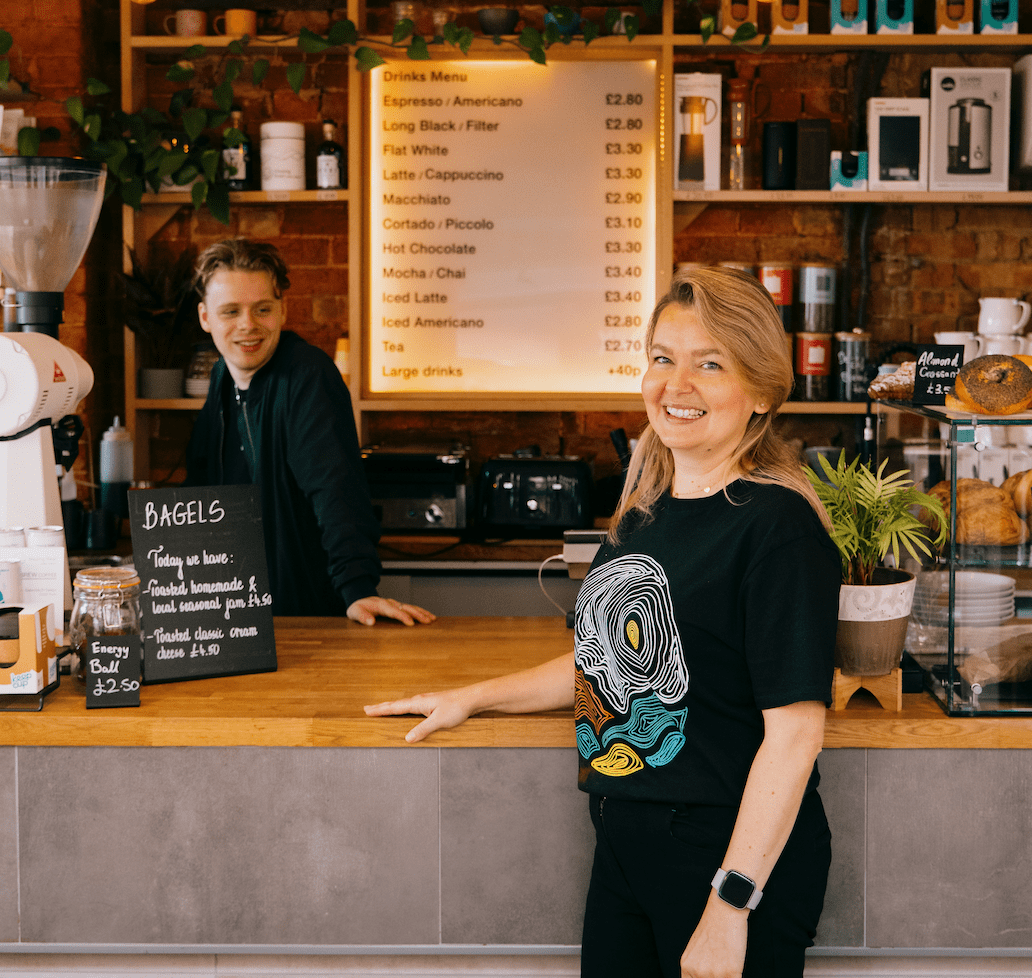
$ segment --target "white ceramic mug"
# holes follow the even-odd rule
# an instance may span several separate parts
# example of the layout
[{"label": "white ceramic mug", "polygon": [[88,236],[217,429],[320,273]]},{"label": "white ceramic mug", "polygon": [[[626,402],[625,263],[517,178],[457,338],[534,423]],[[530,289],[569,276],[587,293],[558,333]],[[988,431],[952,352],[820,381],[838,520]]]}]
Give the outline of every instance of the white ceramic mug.
[{"label": "white ceramic mug", "polygon": [[981,353],[988,355],[1001,355],[1014,356],[1018,354],[1027,354],[1032,347],[1032,340],[1026,337],[1011,335],[990,335],[985,337]]},{"label": "white ceramic mug", "polygon": [[213,28],[216,33],[230,35],[245,35],[254,36],[257,32],[257,13],[254,9],[226,9],[224,14],[217,15],[213,20]]},{"label": "white ceramic mug", "polygon": [[978,326],[978,332],[985,335],[1012,335],[1022,332],[1032,314],[1032,304],[1021,300],[1006,298],[981,298]]},{"label": "white ceramic mug", "polygon": [[165,33],[174,34],[181,37],[194,37],[205,36],[207,32],[207,17],[205,11],[196,9],[181,9],[165,17],[164,25]]},{"label": "white ceramic mug", "polygon": [[972,332],[956,331],[935,332],[934,337],[937,344],[944,345],[959,345],[964,347],[963,359],[965,363],[980,355],[986,338]]}]

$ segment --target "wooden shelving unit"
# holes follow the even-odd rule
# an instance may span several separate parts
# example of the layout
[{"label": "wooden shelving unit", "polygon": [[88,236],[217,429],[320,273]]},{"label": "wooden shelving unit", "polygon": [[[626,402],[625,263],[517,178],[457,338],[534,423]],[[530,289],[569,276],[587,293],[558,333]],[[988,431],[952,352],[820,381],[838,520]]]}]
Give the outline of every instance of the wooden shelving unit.
[{"label": "wooden shelving unit", "polygon": [[[358,378],[364,356],[365,286],[368,270],[366,196],[368,82],[349,58],[348,190],[265,193],[257,191],[230,194],[232,205],[245,206],[281,202],[314,206],[327,201],[348,203],[349,261],[349,313],[352,365],[352,393],[361,432],[363,417],[380,412],[469,411],[472,398],[462,395],[407,398],[370,396]],[[673,154],[664,142],[657,156],[657,292],[662,292],[670,281],[674,235],[708,205],[758,204],[776,206],[811,204],[839,206],[858,203],[1032,205],[1032,193],[978,193],[888,192],[846,193],[799,191],[673,191]],[[665,4],[661,33],[639,35],[632,43],[624,37],[599,38],[586,46],[581,40],[548,49],[551,60],[622,58],[631,43],[635,56],[655,57],[664,98],[660,132],[674,133],[672,83],[675,64],[686,55],[716,50],[736,58],[763,57],[756,46],[735,47],[724,37],[716,34],[705,44],[699,36],[674,33],[673,4]],[[774,36],[767,51],[831,53],[871,50],[903,51],[916,50],[1017,52],[1032,48],[1032,35],[953,36],[917,35],[902,37],[836,35]],[[195,39],[144,34],[144,8],[128,0],[120,0],[123,108],[131,112],[144,101],[144,66],[148,56],[176,54],[199,42],[214,51],[223,51],[235,38],[222,35]],[[137,353],[132,332],[125,331],[126,423],[135,438],[137,478],[146,478],[150,471],[147,432],[161,412],[199,411],[201,399],[145,400],[136,397]],[[601,397],[530,395],[523,397],[475,397],[475,409],[489,411],[630,411],[641,407],[637,394]],[[124,241],[133,248],[142,245],[183,206],[191,206],[188,193],[145,194],[140,213],[124,208]],[[867,411],[863,403],[815,403],[788,402],[783,414],[859,416]],[[526,58],[510,45],[498,46],[489,38],[476,38],[467,57]],[[275,34],[250,41],[251,50],[276,50],[290,40]],[[358,25],[366,23],[362,0],[347,0],[347,16]],[[456,48],[431,44],[431,59],[463,58]],[[388,36],[374,39],[378,44],[389,45]],[[527,61],[528,70],[541,70]]]}]

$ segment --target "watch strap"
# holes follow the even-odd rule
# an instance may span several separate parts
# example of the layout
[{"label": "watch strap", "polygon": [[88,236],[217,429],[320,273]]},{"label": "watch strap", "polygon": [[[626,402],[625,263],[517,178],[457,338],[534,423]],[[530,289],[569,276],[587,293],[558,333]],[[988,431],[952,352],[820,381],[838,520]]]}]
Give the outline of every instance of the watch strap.
[{"label": "watch strap", "polygon": [[[726,870],[718,868],[711,882],[711,887],[717,891],[717,895],[725,902],[737,909],[755,910],[763,895],[763,891],[758,888],[753,880],[736,870]],[[751,886],[752,891],[743,904],[731,899],[724,891],[724,883],[730,875],[736,882],[740,881]]]}]

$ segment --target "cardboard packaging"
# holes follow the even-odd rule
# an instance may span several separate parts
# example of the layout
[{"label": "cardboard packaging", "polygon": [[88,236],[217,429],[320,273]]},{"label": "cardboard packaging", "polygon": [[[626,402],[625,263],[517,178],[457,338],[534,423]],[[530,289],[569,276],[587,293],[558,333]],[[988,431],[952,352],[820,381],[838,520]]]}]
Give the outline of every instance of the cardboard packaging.
[{"label": "cardboard packaging", "polygon": [[931,68],[929,74],[930,116],[929,121],[929,190],[966,190],[1007,191],[1009,172],[1010,97],[1012,74],[1010,68],[971,68],[961,66],[953,68]]},{"label": "cardboard packaging", "polygon": [[674,177],[674,190],[719,190],[721,186],[720,160],[722,75],[713,73],[675,74],[675,144],[677,148]]},{"label": "cardboard packaging", "polygon": [[875,0],[875,34],[906,35],[914,33],[914,22],[913,0]]},{"label": "cardboard packaging", "polygon": [[1032,169],[1032,55],[1026,55],[1016,61],[1013,68],[1012,95],[1012,114],[1011,137],[1012,168],[1025,171]]},{"label": "cardboard packaging", "polygon": [[830,190],[840,192],[868,191],[868,154],[865,150],[846,154],[841,151],[832,151],[830,161]]},{"label": "cardboard packaging", "polygon": [[929,100],[925,98],[871,98],[868,102],[869,189],[902,191],[923,190],[928,189],[928,150]]},{"label": "cardboard packaging", "polygon": [[773,0],[771,11],[771,34],[806,35],[809,31],[809,22],[808,0]]},{"label": "cardboard packaging", "polygon": [[732,37],[738,29],[745,23],[757,24],[757,0],[722,0],[720,15],[721,33],[726,36]]},{"label": "cardboard packaging", "polygon": [[958,34],[974,34],[974,0],[936,0],[936,33],[949,35]]},{"label": "cardboard packaging", "polygon": [[983,34],[1018,34],[1018,0],[978,0],[979,8],[979,32]]},{"label": "cardboard packaging", "polygon": [[18,638],[0,639],[0,663],[5,663],[0,669],[0,694],[27,694],[38,693],[58,681],[58,670],[54,627],[53,606],[48,604],[23,607],[18,614]]},{"label": "cardboard packaging", "polygon": [[868,0],[830,0],[830,34],[868,34]]}]

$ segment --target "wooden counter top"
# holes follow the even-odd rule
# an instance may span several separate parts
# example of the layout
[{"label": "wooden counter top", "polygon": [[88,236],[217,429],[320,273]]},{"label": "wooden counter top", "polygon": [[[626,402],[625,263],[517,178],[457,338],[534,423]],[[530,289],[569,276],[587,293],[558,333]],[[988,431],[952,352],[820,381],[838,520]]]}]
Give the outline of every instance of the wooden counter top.
[{"label": "wooden counter top", "polygon": [[[412,718],[367,718],[362,705],[420,691],[452,687],[542,662],[572,649],[572,633],[559,618],[468,618],[442,618],[432,625],[409,628],[384,621],[370,629],[342,618],[276,619],[278,672],[144,686],[139,708],[85,709],[85,696],[68,676],[37,713],[0,712],[0,746],[304,746],[405,747],[403,736],[417,721]],[[1032,717],[948,718],[928,695],[905,695],[903,713],[888,713],[872,701],[854,700],[845,711],[829,713],[825,747],[920,748],[1032,748]],[[457,729],[434,734],[427,747],[575,747],[572,712],[517,716],[497,714],[475,717]]]}]

